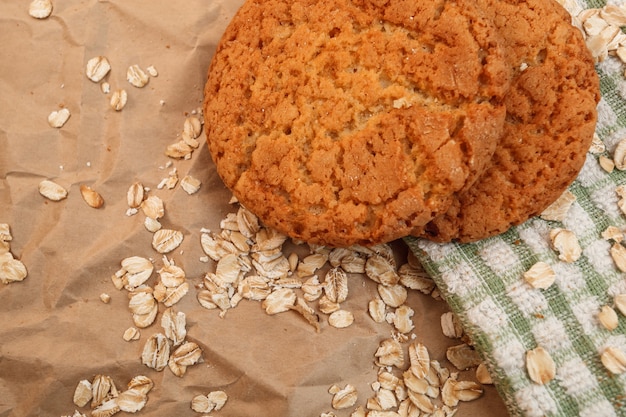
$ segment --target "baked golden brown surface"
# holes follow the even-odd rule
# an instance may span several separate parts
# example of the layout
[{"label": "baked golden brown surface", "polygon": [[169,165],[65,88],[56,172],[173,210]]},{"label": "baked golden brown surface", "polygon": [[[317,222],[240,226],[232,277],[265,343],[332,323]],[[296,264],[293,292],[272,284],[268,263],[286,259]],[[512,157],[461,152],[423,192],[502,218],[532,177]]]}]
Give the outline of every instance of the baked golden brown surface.
[{"label": "baked golden brown surface", "polygon": [[212,61],[205,93],[205,116],[209,147],[220,176],[244,206],[257,214],[266,224],[300,240],[334,246],[391,241],[421,227],[449,206],[453,194],[468,189],[485,168],[501,135],[505,114],[502,100],[508,88],[510,68],[505,65],[503,44],[494,26],[473,0],[452,3],[392,1],[378,2],[341,0],[330,2],[270,0],[250,0],[243,5],[228,27]]},{"label": "baked golden brown surface", "polygon": [[582,166],[594,132],[599,89],[593,61],[578,30],[571,25],[569,14],[555,1],[513,1],[490,0],[451,2],[388,0],[343,0],[321,3],[311,1],[249,0],[243,5],[226,30],[209,69],[204,106],[209,148],[221,177],[243,205],[259,216],[264,223],[296,239],[332,246],[386,242],[410,234],[440,241],[472,241],[499,234],[541,212],[571,184]]},{"label": "baked golden brown surface", "polygon": [[487,170],[472,187],[458,194],[446,213],[437,217],[418,235],[441,241],[459,240],[463,242],[472,241],[499,234],[541,212],[562,194],[575,178],[582,167],[593,136],[596,122],[596,105],[600,98],[598,79],[591,56],[578,29],[570,25],[570,15],[554,1],[539,0],[517,1],[482,0],[477,3],[491,14],[490,19],[495,23],[505,42],[507,60],[515,74],[511,88],[505,99],[507,112],[503,135]]}]

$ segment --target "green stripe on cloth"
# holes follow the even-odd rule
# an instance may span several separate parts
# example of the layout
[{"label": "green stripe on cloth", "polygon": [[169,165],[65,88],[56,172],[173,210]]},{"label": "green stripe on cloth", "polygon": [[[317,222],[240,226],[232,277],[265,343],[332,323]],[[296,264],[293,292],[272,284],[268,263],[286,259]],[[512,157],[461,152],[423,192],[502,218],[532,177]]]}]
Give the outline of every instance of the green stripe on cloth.
[{"label": "green stripe on cloth", "polygon": [[[492,377],[512,416],[536,417],[547,416],[568,417],[572,416],[593,417],[626,416],[626,374],[612,375],[601,362],[600,355],[607,347],[614,346],[626,351],[626,317],[618,313],[620,325],[611,332],[598,323],[597,313],[603,305],[612,305],[614,295],[626,293],[626,274],[617,269],[610,255],[611,242],[602,238],[601,233],[609,226],[626,227],[626,216],[619,210],[616,186],[626,185],[626,172],[614,170],[610,175],[599,166],[597,155],[588,154],[586,162],[576,181],[568,189],[577,197],[563,222],[547,221],[536,217],[498,236],[469,244],[439,244],[416,238],[407,238],[406,242],[435,281],[441,293],[458,317],[491,371]],[[626,137],[626,79],[623,65],[614,58],[609,58],[596,66],[601,82],[602,99],[598,107],[599,118],[596,132],[606,145],[606,156],[610,155],[619,141]],[[527,351],[541,345],[549,352],[556,365],[556,377],[544,386],[531,381],[526,370],[525,357]],[[550,243],[549,231],[556,227],[572,230],[576,235],[583,250],[581,258],[572,264],[561,261]],[[556,282],[546,290],[533,289],[523,280],[523,273],[538,261],[547,262],[556,272]],[[606,2],[596,1],[580,2],[583,8],[604,6]]]}]

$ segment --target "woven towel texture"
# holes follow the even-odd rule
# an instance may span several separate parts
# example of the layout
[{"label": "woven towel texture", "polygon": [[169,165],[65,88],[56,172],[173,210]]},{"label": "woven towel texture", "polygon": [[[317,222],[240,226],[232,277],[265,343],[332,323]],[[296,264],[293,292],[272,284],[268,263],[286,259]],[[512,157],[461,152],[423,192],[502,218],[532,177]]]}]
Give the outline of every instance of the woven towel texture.
[{"label": "woven towel texture", "polygon": [[[626,184],[626,172],[615,170],[609,174],[600,167],[597,156],[590,153],[580,174],[569,190],[577,197],[563,221],[559,222],[534,218],[502,235],[470,244],[439,244],[411,238],[406,241],[436,282],[443,295],[461,321],[488,365],[498,389],[512,416],[536,417],[547,416],[572,416],[595,417],[626,416],[626,373],[616,375],[609,373],[600,360],[600,355],[608,347],[617,347],[626,353],[626,317],[618,313],[619,323],[618,328],[610,332],[600,325],[597,315],[602,305],[612,305],[614,295],[626,293],[626,274],[619,271],[610,255],[611,242],[602,238],[601,233],[609,226],[626,227],[626,218],[618,206],[617,186]],[[611,156],[617,143],[626,136],[626,81],[623,64],[617,59],[610,57],[596,66],[601,79],[602,99],[598,106],[599,116],[596,133],[606,146],[605,156]],[[526,370],[525,357],[527,351],[540,345],[549,352],[556,365],[556,377],[544,386],[531,381]],[[575,233],[583,250],[581,258],[573,263],[562,262],[551,245],[549,234],[553,228],[567,228]],[[556,283],[544,290],[532,288],[523,278],[523,273],[539,261],[547,262],[556,273]],[[598,1],[578,2],[582,8],[601,7],[607,3]]]}]

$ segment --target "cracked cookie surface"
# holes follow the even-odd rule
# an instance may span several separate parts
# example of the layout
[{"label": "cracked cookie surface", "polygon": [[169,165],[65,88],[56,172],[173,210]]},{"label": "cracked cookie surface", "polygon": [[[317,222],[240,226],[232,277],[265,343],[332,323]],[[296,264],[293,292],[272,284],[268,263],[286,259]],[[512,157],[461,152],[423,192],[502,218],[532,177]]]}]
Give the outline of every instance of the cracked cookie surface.
[{"label": "cracked cookie surface", "polygon": [[507,111],[503,136],[487,169],[471,188],[457,194],[447,212],[438,216],[416,235],[443,242],[453,240],[469,242],[500,234],[538,214],[559,197],[574,180],[582,167],[592,140],[597,117],[596,107],[600,97],[598,78],[592,58],[578,29],[571,25],[571,16],[553,0],[504,1],[500,0],[479,0],[478,5],[491,13],[490,19],[496,24],[505,42],[507,60],[514,75],[510,90],[504,99]]},{"label": "cracked cookie surface", "polygon": [[337,0],[332,2],[271,0],[248,0],[229,24],[212,61],[205,89],[204,113],[208,145],[218,173],[240,202],[268,225],[292,237],[313,243],[335,246],[376,243],[394,240],[422,227],[449,207],[454,194],[470,188],[487,166],[504,128],[505,110],[503,102],[512,74],[505,62],[503,45],[496,28],[474,1]]}]

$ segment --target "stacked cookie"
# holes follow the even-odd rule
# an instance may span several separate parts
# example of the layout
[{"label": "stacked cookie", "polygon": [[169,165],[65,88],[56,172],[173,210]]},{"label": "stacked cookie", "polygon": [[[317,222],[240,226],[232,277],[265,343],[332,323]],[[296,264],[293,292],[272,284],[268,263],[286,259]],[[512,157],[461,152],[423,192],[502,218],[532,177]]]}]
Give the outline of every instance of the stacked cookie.
[{"label": "stacked cookie", "polygon": [[501,0],[436,1],[432,0],[335,0],[327,3],[310,0],[247,0],[228,26],[211,63],[205,90],[204,114],[209,148],[219,175],[243,205],[255,213],[267,225],[299,240],[332,246],[382,243],[412,234],[440,241],[471,241],[498,234],[542,211],[564,191],[581,168],[595,128],[598,81],[593,62],[577,29],[571,26],[568,13],[552,0],[507,1]]}]

